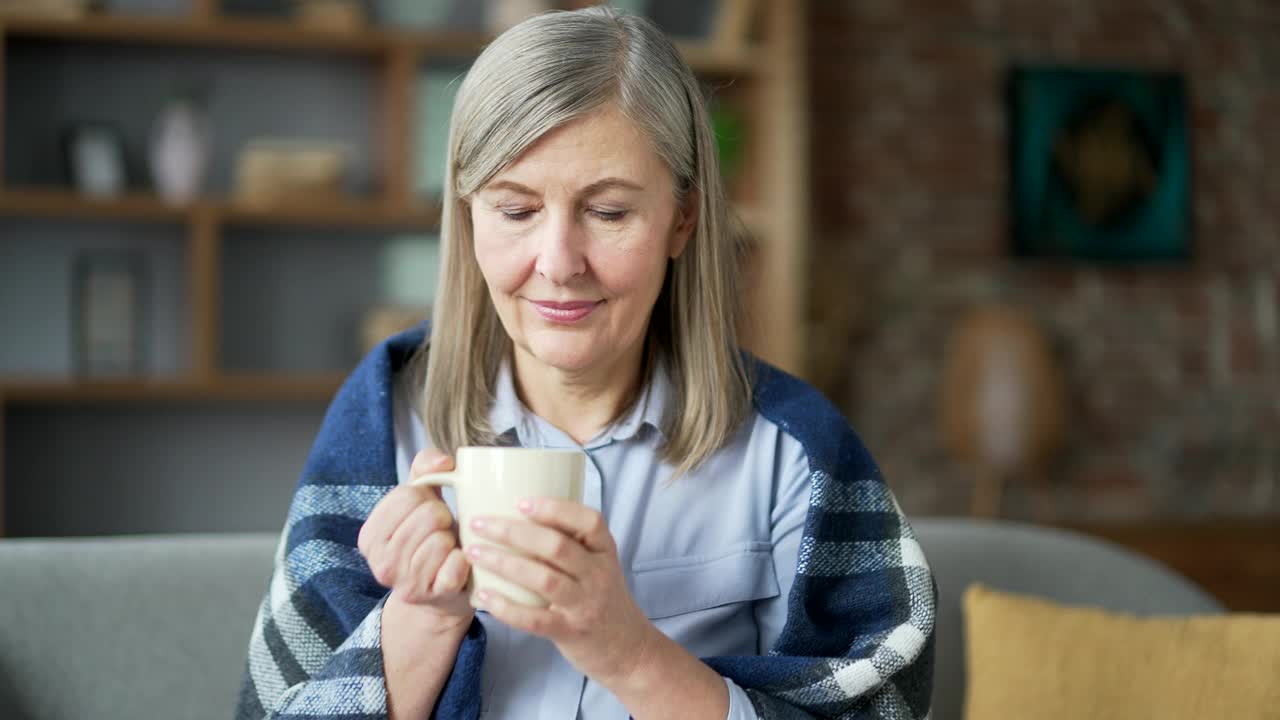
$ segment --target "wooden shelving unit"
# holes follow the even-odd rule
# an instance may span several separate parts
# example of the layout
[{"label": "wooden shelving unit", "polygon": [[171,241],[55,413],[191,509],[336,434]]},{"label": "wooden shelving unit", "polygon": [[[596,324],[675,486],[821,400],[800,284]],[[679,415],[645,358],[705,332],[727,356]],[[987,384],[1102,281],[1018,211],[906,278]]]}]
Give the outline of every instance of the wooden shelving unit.
[{"label": "wooden shelving unit", "polygon": [[357,227],[395,227],[430,229],[439,226],[440,207],[421,203],[408,207],[389,207],[373,202],[342,200],[332,203],[298,204],[263,207],[222,200],[204,200],[184,206],[167,205],[152,195],[136,193],[117,198],[97,200],[64,190],[32,189],[0,190],[0,214],[58,218],[97,220],[122,220],[161,223],[190,223],[200,213],[210,214],[219,224],[288,225],[339,225]]},{"label": "wooden shelving unit", "polygon": [[[463,59],[477,54],[494,36],[485,33],[453,31],[410,31],[375,29],[342,32],[303,27],[289,21],[229,18],[183,19],[135,17],[116,17],[101,15],[72,21],[23,18],[0,19],[0,25],[8,36],[54,40],[85,41],[235,49],[252,49],[330,53],[377,56],[400,54]],[[681,42],[680,48],[690,66],[699,74],[713,75],[751,76],[762,69],[761,56],[745,48],[716,48]]]},{"label": "wooden shelving unit", "polygon": [[186,209],[165,205],[153,196],[136,193],[107,200],[94,200],[65,190],[42,190],[0,189],[0,213],[13,216],[28,216],[96,220],[121,220],[166,223],[181,223],[186,221],[189,213]]},{"label": "wooden shelving unit", "polygon": [[323,399],[332,397],[345,378],[339,374],[313,374],[309,375],[222,375],[201,380],[141,378],[113,380],[83,380],[61,381],[33,380],[14,382],[0,388],[0,396],[6,403],[18,405],[122,402],[247,401],[267,402]]},{"label": "wooden shelving unit", "polygon": [[13,18],[3,21],[9,36],[47,39],[205,47],[221,49],[259,49],[373,55],[399,51],[425,51],[463,56],[476,52],[488,39],[483,34],[455,32],[403,32],[391,30],[365,29],[350,31],[333,31],[302,26],[287,21],[214,17],[209,18],[127,17],[98,15],[76,20]]},{"label": "wooden shelving unit", "polygon": [[[63,45],[86,44],[280,53],[350,58],[373,63],[376,93],[374,146],[366,149],[376,160],[376,195],[330,202],[266,207],[249,207],[230,198],[208,197],[187,205],[172,206],[149,194],[135,193],[107,200],[92,200],[65,189],[25,186],[0,179],[0,228],[7,218],[22,217],[101,223],[140,223],[178,226],[185,236],[187,367],[182,376],[101,381],[0,377],[0,430],[6,405],[48,405],[328,400],[340,385],[341,375],[230,374],[220,367],[223,238],[230,229],[265,226],[430,230],[439,226],[439,200],[417,197],[414,188],[416,82],[420,69],[430,62],[464,60],[477,54],[493,36],[475,32],[394,30],[372,27],[346,33],[313,29],[286,20],[237,18],[221,14],[218,0],[194,0],[189,17],[140,17],[95,15],[72,21],[0,17],[0,169],[3,165],[5,118],[23,108],[5,104],[5,61],[10,43]],[[678,44],[694,71],[738,98],[749,128],[743,172],[734,200],[754,239],[755,282],[749,293],[748,348],[788,370],[803,374],[807,203],[807,126],[803,50],[804,4],[727,0],[732,5],[758,12],[759,43]],[[4,435],[0,432],[0,538],[4,533]]]}]

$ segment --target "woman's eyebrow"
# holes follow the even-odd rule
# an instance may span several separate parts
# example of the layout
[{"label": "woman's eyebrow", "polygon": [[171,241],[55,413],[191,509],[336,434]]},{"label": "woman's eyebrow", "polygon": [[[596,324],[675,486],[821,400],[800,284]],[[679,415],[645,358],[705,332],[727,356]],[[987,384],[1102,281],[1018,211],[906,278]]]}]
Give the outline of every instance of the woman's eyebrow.
[{"label": "woman's eyebrow", "polygon": [[510,180],[496,180],[486,185],[482,190],[485,191],[508,190],[527,195],[537,195],[538,193],[529,187]]},{"label": "woman's eyebrow", "polygon": [[[610,189],[616,189],[636,191],[643,191],[645,186],[617,177],[607,177],[591,183],[581,190],[579,196],[588,197]],[[537,196],[538,192],[527,186],[511,180],[496,180],[484,186],[483,191],[490,191],[507,190],[521,194]]]},{"label": "woman's eyebrow", "polygon": [[616,177],[607,177],[592,183],[584,188],[579,195],[584,196],[590,196],[611,189],[618,189],[638,191],[643,191],[645,187],[631,181]]}]

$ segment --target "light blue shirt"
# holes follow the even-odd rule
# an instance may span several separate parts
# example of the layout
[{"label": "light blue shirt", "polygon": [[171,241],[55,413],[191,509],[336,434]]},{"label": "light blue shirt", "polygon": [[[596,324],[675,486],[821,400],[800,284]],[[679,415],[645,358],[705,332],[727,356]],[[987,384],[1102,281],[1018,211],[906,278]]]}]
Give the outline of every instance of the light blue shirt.
[{"label": "light blue shirt", "polygon": [[[603,513],[614,538],[630,592],[651,622],[696,657],[766,654],[782,631],[810,494],[809,463],[800,443],[757,413],[748,420],[730,442],[696,470],[671,483],[674,467],[660,459],[661,421],[673,391],[669,376],[659,369],[632,410],[583,445],[528,410],[518,398],[509,366],[502,367],[489,417],[492,429],[500,435],[512,433],[519,446],[582,449],[587,456],[584,503]],[[477,614],[488,635],[482,673],[482,719],[496,720],[626,720],[630,714],[612,693],[572,668],[550,641],[507,627],[482,610]],[[393,400],[398,479],[407,483],[412,459],[419,450],[431,446],[413,406],[412,389],[401,382]],[[745,692],[726,677],[730,698],[729,720],[750,720],[758,718]],[[446,488],[444,498],[455,513],[453,494]]]}]

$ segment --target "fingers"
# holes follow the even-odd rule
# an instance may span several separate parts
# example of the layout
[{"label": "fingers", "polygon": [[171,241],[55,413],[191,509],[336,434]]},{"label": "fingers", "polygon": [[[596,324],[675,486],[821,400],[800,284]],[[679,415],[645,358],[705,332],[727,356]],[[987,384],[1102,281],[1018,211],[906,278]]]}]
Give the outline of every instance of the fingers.
[{"label": "fingers", "polygon": [[467,549],[466,554],[476,566],[486,569],[540,596],[552,605],[562,606],[572,603],[578,594],[576,581],[567,575],[541,562],[508,552],[480,545],[473,545]]},{"label": "fingers", "polygon": [[438,530],[430,534],[413,549],[404,576],[397,578],[396,589],[409,603],[423,603],[432,597],[432,585],[447,557],[456,547],[457,543],[453,533],[447,530]]},{"label": "fingers", "polygon": [[495,618],[504,624],[531,634],[547,637],[555,637],[565,632],[565,621],[556,611],[546,608],[535,608],[516,603],[499,593],[481,589],[476,595],[481,608],[487,611]]},{"label": "fingers", "polygon": [[412,462],[410,470],[410,476],[411,480],[428,473],[435,472],[446,472],[454,469],[454,463],[453,458],[436,449],[428,448],[417,453]]},{"label": "fingers", "polygon": [[[380,582],[393,577],[395,573],[393,569],[401,558],[395,557],[391,543],[403,524],[419,507],[428,502],[440,504],[447,515],[447,508],[440,501],[439,489],[434,487],[403,485],[394,489],[376,505],[362,526],[357,541],[357,547],[369,562]],[[430,472],[448,471],[453,468],[453,459],[438,450],[426,449],[415,455],[410,472],[411,478]],[[411,538],[401,535],[402,544]]]},{"label": "fingers", "polygon": [[419,480],[424,476],[433,473],[447,472],[455,468],[453,458],[436,449],[429,448],[418,452],[415,456],[410,468],[410,478],[409,483],[418,487],[438,498],[442,497],[441,488],[438,484],[426,484],[418,485]]},{"label": "fingers", "polygon": [[446,505],[438,499],[430,496],[424,499],[416,492],[419,497],[417,504],[400,522],[387,540],[371,545],[366,556],[376,579],[386,587],[392,587],[412,577],[412,562],[417,551],[433,533],[449,530],[453,527],[453,519]]},{"label": "fingers", "polygon": [[367,559],[375,549],[379,549],[388,542],[397,528],[421,502],[421,493],[408,486],[401,486],[394,489],[377,503],[362,526],[357,541],[357,547]]},{"label": "fingers", "polygon": [[460,549],[456,548],[450,551],[443,564],[436,573],[434,582],[430,590],[437,595],[462,592],[464,588],[472,566]]},{"label": "fingers", "polygon": [[548,497],[536,497],[523,499],[519,508],[525,515],[538,524],[558,530],[576,540],[593,552],[615,552],[614,541],[601,512],[575,501]]},{"label": "fingers", "polygon": [[574,578],[580,577],[587,564],[587,550],[577,541],[558,530],[531,522],[497,517],[481,517],[472,520],[471,527],[478,536],[504,546],[519,549],[524,553],[540,560]]}]

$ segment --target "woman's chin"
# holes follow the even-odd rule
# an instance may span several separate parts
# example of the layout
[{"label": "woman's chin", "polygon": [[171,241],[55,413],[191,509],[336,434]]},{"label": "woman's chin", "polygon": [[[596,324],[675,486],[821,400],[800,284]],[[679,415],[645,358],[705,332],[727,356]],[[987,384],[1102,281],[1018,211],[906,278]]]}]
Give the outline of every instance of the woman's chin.
[{"label": "woman's chin", "polygon": [[590,369],[600,361],[602,353],[591,343],[583,343],[579,339],[562,338],[540,338],[541,342],[534,342],[530,348],[531,354],[537,362],[564,372],[581,372]]},{"label": "woman's chin", "polygon": [[551,352],[535,352],[535,357],[540,363],[564,372],[581,372],[591,369],[595,364],[595,359],[589,355],[577,353],[568,353],[561,351],[553,351]]}]

